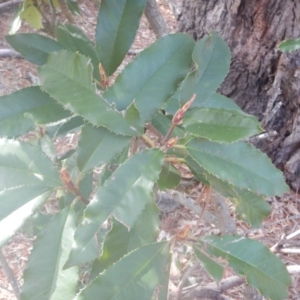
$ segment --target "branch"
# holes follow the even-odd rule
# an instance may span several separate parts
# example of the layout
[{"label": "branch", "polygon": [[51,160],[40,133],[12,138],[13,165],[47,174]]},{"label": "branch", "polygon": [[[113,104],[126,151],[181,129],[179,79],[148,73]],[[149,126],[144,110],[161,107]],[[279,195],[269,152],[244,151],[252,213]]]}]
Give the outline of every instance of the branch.
[{"label": "branch", "polygon": [[144,13],[150,24],[152,29],[154,32],[157,38],[159,38],[169,33],[169,30],[167,25],[162,15],[156,2],[156,0],[148,0],[147,3]]}]

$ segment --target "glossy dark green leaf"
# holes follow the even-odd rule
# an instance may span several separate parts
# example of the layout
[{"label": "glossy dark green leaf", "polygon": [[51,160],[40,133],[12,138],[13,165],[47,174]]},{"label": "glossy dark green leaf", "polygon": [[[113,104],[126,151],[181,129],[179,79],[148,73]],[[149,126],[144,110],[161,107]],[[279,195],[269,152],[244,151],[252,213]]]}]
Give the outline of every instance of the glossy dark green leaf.
[{"label": "glossy dark green leaf", "polygon": [[37,125],[46,124],[64,119],[70,116],[70,113],[67,111],[58,103],[46,93],[42,91],[38,86],[23,89],[8,95],[0,97],[0,136],[13,137],[17,137],[26,133],[34,129]]},{"label": "glossy dark green leaf", "polygon": [[76,225],[74,212],[68,207],[57,214],[44,228],[37,237],[33,244],[33,248],[24,273],[24,283],[22,287],[21,300],[61,299],[73,299],[75,295],[78,282],[78,268],[74,267],[64,270],[62,268],[67,258],[72,244],[74,231]]},{"label": "glossy dark green leaf", "polygon": [[0,191],[0,247],[2,247],[22,226],[29,217],[47,200],[51,193],[53,189],[48,187],[40,186],[19,186],[13,188]]},{"label": "glossy dark green leaf", "polygon": [[223,259],[226,260],[231,268],[240,275],[244,275],[248,284],[257,289],[258,289],[261,294],[273,300],[280,300],[287,299],[287,289],[291,282],[290,276],[283,262],[266,247],[260,242],[240,236],[206,236],[199,243],[201,248],[205,248],[205,251],[211,255],[215,256],[217,260]]},{"label": "glossy dark green leaf", "polygon": [[141,298],[146,299],[150,299],[154,291],[159,283],[160,275],[163,272],[170,257],[169,252],[168,242],[162,242],[158,243],[147,245],[137,249],[124,257],[102,273],[90,284],[79,293],[75,299],[77,300],[96,299],[101,295],[101,299],[130,300],[140,300]]},{"label": "glossy dark green leaf", "polygon": [[131,46],[139,26],[139,22],[147,1],[145,0],[102,0],[98,16],[96,31],[96,41],[98,54],[108,77],[113,73],[121,63]]},{"label": "glossy dark green leaf", "polygon": [[261,227],[262,221],[269,215],[271,211],[270,206],[265,200],[262,196],[256,194],[248,190],[235,187],[227,182],[221,180],[209,173],[198,164],[195,160],[190,157],[186,157],[187,164],[192,171],[196,178],[208,186],[211,185],[213,189],[225,197],[230,199],[235,205],[238,213],[245,221],[250,223],[254,227]]},{"label": "glossy dark green leaf", "polygon": [[47,126],[47,134],[53,138],[63,136],[69,133],[73,133],[80,130],[83,125],[84,125],[84,121],[81,117],[77,116],[70,118],[68,118],[65,122],[52,126]]},{"label": "glossy dark green leaf", "polygon": [[66,0],[67,5],[69,10],[75,15],[80,15],[80,8],[79,8],[77,0]]},{"label": "glossy dark green leaf", "polygon": [[244,112],[242,110],[233,100],[218,93],[214,93],[209,97],[203,100],[199,106],[200,107],[207,108],[211,108],[228,110],[232,110],[240,112]]},{"label": "glossy dark green leaf", "polygon": [[228,110],[212,108],[195,108],[186,113],[183,120],[183,127],[189,132],[197,136],[206,138],[212,141],[229,143],[241,140],[262,132],[260,125],[256,117],[234,110]]},{"label": "glossy dark green leaf", "polygon": [[39,73],[41,80],[43,89],[47,91],[50,95],[61,103],[65,108],[87,120],[94,125],[105,127],[113,132],[124,135],[138,135],[135,129],[130,127],[121,113],[115,110],[113,106],[108,104],[102,97],[96,94],[95,86],[92,82],[92,68],[88,58],[78,53],[73,53],[66,51],[62,51],[50,55],[46,64],[39,67]]},{"label": "glossy dark green leaf", "polygon": [[96,233],[107,218],[112,215],[129,229],[133,226],[148,202],[153,200],[152,189],[154,184],[157,180],[162,167],[164,155],[159,149],[148,149],[134,155],[123,164],[105,181],[103,186],[100,186],[96,192],[95,196],[86,209],[84,215],[82,222],[76,231],[75,236],[75,243],[66,266],[67,267],[92,260],[99,256],[98,250],[95,246],[94,252],[89,253],[89,257],[82,255],[89,244],[93,242]]},{"label": "glossy dark green leaf", "polygon": [[129,124],[135,128],[140,134],[141,136],[144,132],[144,127],[142,122],[140,118],[140,114],[134,102],[126,109],[125,116],[125,118]]},{"label": "glossy dark green leaf", "polygon": [[222,264],[221,260],[220,262],[219,262],[213,258],[205,251],[205,247],[200,247],[194,244],[193,248],[197,258],[202,264],[207,271],[214,279],[214,280],[218,282],[222,280],[224,276],[225,266],[226,268],[226,262]]},{"label": "glossy dark green leaf", "polygon": [[[191,107],[201,107],[201,104],[214,94],[227,75],[229,70],[231,57],[230,50],[225,41],[213,31],[210,35],[206,36],[197,42],[192,56],[196,69],[190,72],[186,77],[175,94],[169,102],[166,108],[168,112],[172,113],[189,100],[196,92],[196,98]],[[171,109],[168,108],[170,105]]]},{"label": "glossy dark green leaf", "polygon": [[99,71],[99,67],[100,61],[96,52],[95,45],[85,34],[81,29],[74,25],[70,24],[59,24],[56,28],[56,35],[57,41],[65,47],[65,48],[74,52],[78,52],[90,58],[91,58],[91,62],[93,67],[93,77],[99,82],[101,82]]},{"label": "glossy dark green leaf", "polygon": [[195,42],[191,37],[185,34],[178,33],[169,35],[163,37],[147,48],[136,57],[134,61],[127,65],[111,87],[106,90],[103,97],[110,103],[115,103],[118,110],[124,110],[134,101],[136,107],[140,113],[140,117],[143,122],[149,121],[155,112],[160,109],[165,102],[174,94],[177,89],[179,83],[187,73],[191,66],[191,55]]},{"label": "glossy dark green leaf", "polygon": [[17,51],[27,60],[35,64],[39,65],[43,65],[47,60],[49,54],[53,52],[65,49],[63,46],[54,40],[45,36],[40,35],[35,33],[20,33],[18,34],[6,36],[6,39],[11,46]]},{"label": "glossy dark green leaf", "polygon": [[50,160],[40,149],[26,143],[18,141],[4,139],[0,139],[0,190],[1,190],[22,185],[53,187],[53,188],[63,186],[59,174],[59,173]]},{"label": "glossy dark green leaf", "polygon": [[172,256],[170,255],[168,260],[162,273],[160,274],[159,285],[156,291],[154,291],[153,298],[151,299],[163,300],[167,300],[169,295],[169,290],[170,276],[170,272],[172,260]]},{"label": "glossy dark green leaf", "polygon": [[169,189],[171,189],[175,187],[179,184],[181,179],[181,175],[180,173],[172,164],[168,163],[165,162],[165,163],[159,176],[159,178],[157,182],[157,184],[160,190]]},{"label": "glossy dark green leaf", "polygon": [[133,226],[130,231],[121,223],[114,219],[112,230],[107,235],[104,241],[102,256],[94,262],[91,273],[90,278],[92,280],[114,263],[133,250],[145,245],[155,242],[158,230],[159,223],[158,212],[157,208],[153,201],[148,203],[143,211]]},{"label": "glossy dark green leaf", "polygon": [[299,49],[300,49],[300,38],[296,39],[288,39],[280,43],[278,47],[279,49],[280,50],[284,52],[290,52],[295,51]]},{"label": "glossy dark green leaf", "polygon": [[121,153],[124,148],[129,144],[131,138],[127,136],[121,136],[111,132],[104,128],[98,127],[94,127],[89,124],[87,124],[83,127],[79,141],[78,148],[78,167],[81,172],[87,172],[100,165],[110,162],[117,154]]},{"label": "glossy dark green leaf", "polygon": [[251,145],[243,142],[239,142],[231,144],[221,144],[209,141],[205,139],[195,139],[188,142],[186,146],[188,152],[193,159],[208,172],[220,179],[229,183],[241,189],[247,189],[255,193],[271,196],[276,195],[280,195],[289,191],[288,187],[281,172],[275,168],[267,156]]}]

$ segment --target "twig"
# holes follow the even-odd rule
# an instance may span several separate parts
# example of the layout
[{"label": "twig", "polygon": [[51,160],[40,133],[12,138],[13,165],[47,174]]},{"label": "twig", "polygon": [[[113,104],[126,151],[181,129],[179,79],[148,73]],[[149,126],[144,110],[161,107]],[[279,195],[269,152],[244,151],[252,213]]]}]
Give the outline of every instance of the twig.
[{"label": "twig", "polygon": [[146,129],[155,135],[161,140],[163,137],[163,136],[152,124],[148,124],[146,127]]},{"label": "twig", "polygon": [[133,49],[131,50],[130,50],[126,53],[129,55],[136,55],[143,51],[143,49]]},{"label": "twig", "polygon": [[69,23],[74,23],[74,20],[72,15],[68,8],[68,7],[65,1],[61,0],[58,0],[58,2],[60,6],[60,8],[62,12],[65,16],[67,19]]},{"label": "twig", "polygon": [[222,293],[223,293],[229,289],[236,287],[244,283],[245,283],[245,279],[241,277],[237,276],[231,276],[221,281],[219,286],[215,283],[211,283],[205,286],[198,287],[190,289],[190,291],[184,295],[183,299],[192,299],[193,297],[201,299],[205,298],[208,299],[223,299],[221,300],[229,299],[231,299],[227,297],[222,295]]},{"label": "twig", "polygon": [[182,289],[184,286],[186,282],[193,272],[201,266],[199,262],[196,262],[195,264],[188,269],[182,277],[182,278],[178,286],[178,289],[177,300],[180,300],[182,297]]},{"label": "twig", "polygon": [[267,227],[278,224],[278,223],[282,223],[282,222],[296,219],[300,218],[300,215],[295,215],[297,216],[293,216],[281,219],[278,220],[273,222],[262,224],[262,227]]},{"label": "twig", "polygon": [[286,237],[287,240],[291,239],[299,235],[300,235],[300,230],[298,230],[292,233]]},{"label": "twig", "polygon": [[152,148],[156,148],[154,147],[156,146],[154,141],[152,141],[149,137],[144,134],[141,136],[143,140],[146,144]]},{"label": "twig", "polygon": [[167,156],[166,158],[165,156],[165,161],[167,162],[176,164],[181,163],[185,163],[185,159],[176,157]]},{"label": "twig", "polygon": [[55,33],[56,17],[57,17],[56,12],[56,10],[53,3],[53,0],[49,0],[49,2],[51,13],[51,32],[52,30],[54,34]]},{"label": "twig", "polygon": [[281,248],[283,249],[279,249],[279,252],[287,254],[300,254],[300,249],[298,248]]},{"label": "twig", "polygon": [[0,49],[0,57],[10,57],[23,58],[20,53],[19,53],[12,49]]},{"label": "twig", "polygon": [[0,262],[2,266],[4,272],[10,284],[17,299],[19,299],[20,290],[20,286],[7,262],[5,257],[3,254],[1,248],[0,251]]},{"label": "twig", "polygon": [[203,191],[205,195],[205,202],[202,210],[198,220],[198,224],[199,224],[202,218],[204,213],[208,206],[211,199],[212,189],[210,186],[204,186],[204,188],[199,194],[197,198],[196,203],[199,204],[200,200],[201,200]]},{"label": "twig", "polygon": [[171,124],[171,125],[165,137],[163,138],[162,143],[163,144],[169,139],[172,133],[176,126],[176,124]]},{"label": "twig", "polygon": [[290,265],[292,266],[287,266],[287,269],[290,274],[300,273],[300,265]]},{"label": "twig", "polygon": [[132,139],[131,149],[130,151],[132,157],[137,151],[138,149],[138,139],[139,138],[135,137]]}]

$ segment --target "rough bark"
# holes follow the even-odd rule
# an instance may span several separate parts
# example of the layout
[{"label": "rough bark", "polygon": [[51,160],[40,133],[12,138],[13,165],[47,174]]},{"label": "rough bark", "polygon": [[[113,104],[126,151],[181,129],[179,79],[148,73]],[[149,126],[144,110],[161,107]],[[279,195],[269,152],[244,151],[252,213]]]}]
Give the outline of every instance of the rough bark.
[{"label": "rough bark", "polygon": [[218,32],[227,42],[232,52],[232,63],[230,72],[220,89],[221,93],[233,99],[246,111],[257,116],[266,131],[270,133],[266,138],[254,140],[255,145],[268,154],[277,167],[284,171],[288,183],[296,190],[300,190],[300,51],[289,53],[282,53],[276,48],[281,40],[300,37],[300,2],[293,0],[255,0],[251,1],[241,0],[183,0],[182,13],[179,17],[179,30],[190,34],[197,40],[213,30]]}]

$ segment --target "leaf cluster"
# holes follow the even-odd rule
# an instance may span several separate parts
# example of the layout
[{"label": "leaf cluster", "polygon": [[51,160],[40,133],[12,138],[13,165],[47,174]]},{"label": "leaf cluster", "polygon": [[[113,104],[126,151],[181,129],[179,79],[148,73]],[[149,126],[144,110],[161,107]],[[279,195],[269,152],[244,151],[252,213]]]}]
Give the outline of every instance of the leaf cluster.
[{"label": "leaf cluster", "polygon": [[[56,40],[34,33],[7,36],[7,41],[28,60],[38,66],[40,85],[30,87],[0,98],[0,229],[0,246],[4,245],[29,220],[40,220],[36,240],[25,271],[21,299],[141,299],[140,294],[145,299],[166,299],[171,258],[170,253],[170,241],[157,241],[158,211],[154,201],[153,187],[157,185],[160,190],[176,187],[182,178],[177,166],[184,163],[199,181],[231,200],[244,220],[257,228],[271,210],[264,197],[282,194],[289,191],[282,175],[265,155],[244,140],[259,133],[263,130],[254,116],[245,113],[230,99],[216,92],[230,68],[230,50],[224,41],[214,32],[196,43],[189,35],[178,33],[164,36],[140,53],[117,77],[114,83],[110,84],[110,77],[120,65],[132,44],[147,0],[101,0],[94,42],[87,37],[80,28],[70,24],[58,24],[55,28]],[[225,265],[219,262],[226,260],[228,265],[239,274],[246,276],[247,282],[271,299],[284,299],[290,279],[284,264],[261,243],[239,236],[209,236],[197,239],[193,246],[195,256],[218,282],[223,277]],[[79,135],[78,147],[60,157],[55,153],[53,141],[57,138],[74,132]],[[59,199],[59,211],[52,217],[45,217],[41,208],[54,195]],[[90,279],[78,292],[79,271],[77,267],[87,263],[91,266]],[[38,127],[39,135],[28,143],[17,138]],[[136,152],[136,141],[142,141],[148,148]],[[95,180],[93,170],[102,167],[101,177]],[[155,129],[150,137],[143,132],[146,127]]]}]

